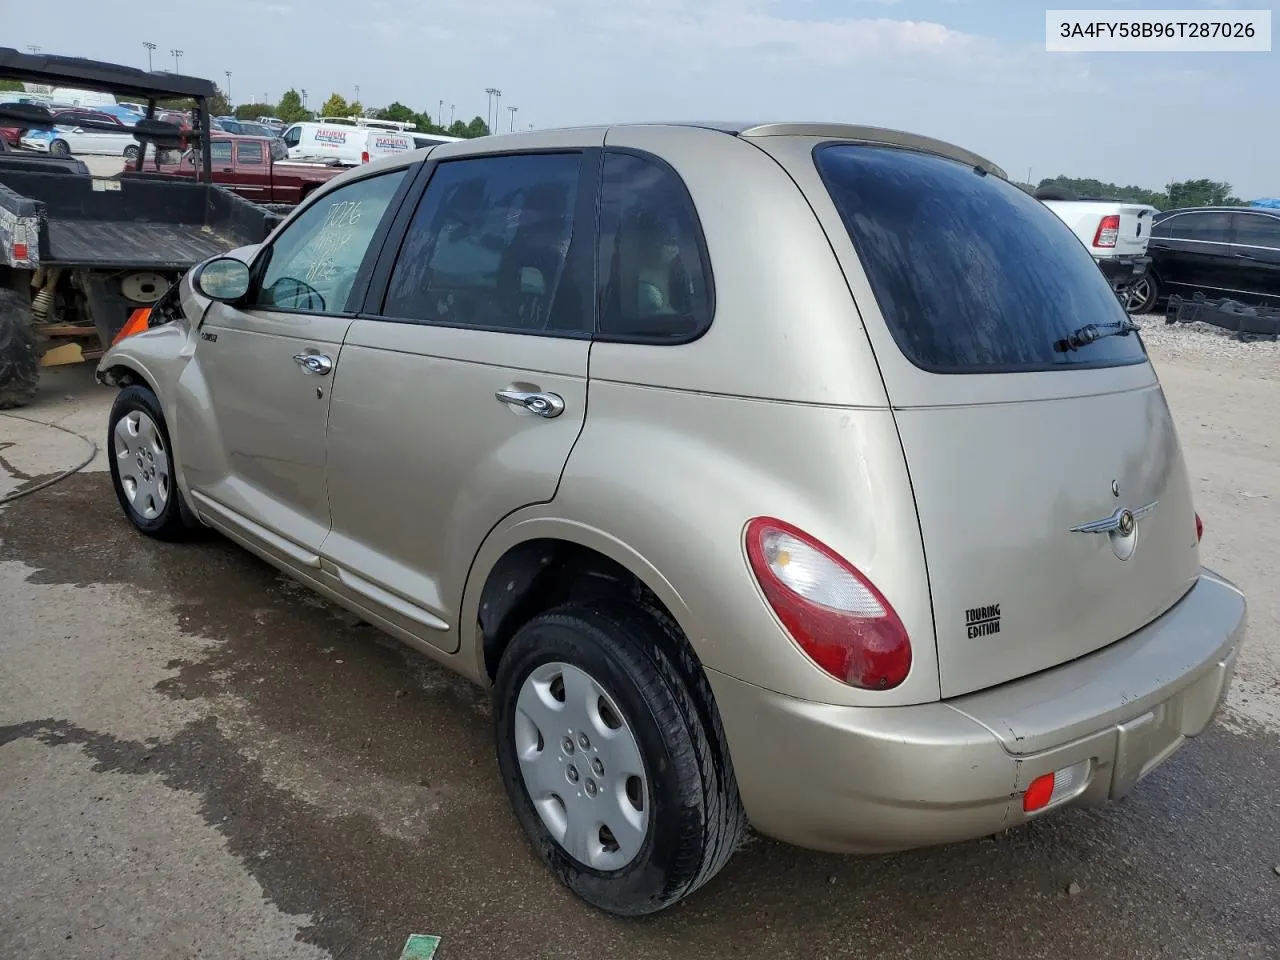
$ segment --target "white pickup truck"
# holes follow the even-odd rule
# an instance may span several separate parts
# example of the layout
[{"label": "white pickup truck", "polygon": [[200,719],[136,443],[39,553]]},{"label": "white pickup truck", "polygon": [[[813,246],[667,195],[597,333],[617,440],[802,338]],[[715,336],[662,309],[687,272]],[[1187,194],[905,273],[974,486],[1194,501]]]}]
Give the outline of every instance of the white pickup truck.
[{"label": "white pickup truck", "polygon": [[1146,254],[1154,214],[1159,212],[1155,206],[1132,202],[1076,198],[1062,188],[1048,185],[1037,190],[1034,194],[1070,228],[1087,248],[1131,314],[1146,312],[1154,307],[1154,289],[1147,278],[1150,259]]}]

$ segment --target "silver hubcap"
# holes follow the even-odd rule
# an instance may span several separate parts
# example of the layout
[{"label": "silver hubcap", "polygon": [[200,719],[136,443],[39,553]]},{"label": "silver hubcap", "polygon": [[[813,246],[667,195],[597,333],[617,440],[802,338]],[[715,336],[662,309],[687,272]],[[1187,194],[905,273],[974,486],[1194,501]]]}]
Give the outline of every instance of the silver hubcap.
[{"label": "silver hubcap", "polygon": [[1150,294],[1150,282],[1145,279],[1136,282],[1129,287],[1128,292],[1128,305],[1130,309],[1135,309],[1146,302]]},{"label": "silver hubcap", "polygon": [[135,409],[117,421],[113,434],[114,451],[121,486],[132,508],[138,516],[148,520],[157,518],[164,510],[171,492],[171,475],[168,455],[159,429],[147,413]]},{"label": "silver hubcap", "polygon": [[593,677],[571,665],[554,662],[540,666],[526,678],[517,699],[515,721],[515,746],[525,787],[547,830],[574,859],[595,869],[607,871],[623,868],[637,855],[646,837],[649,817],[649,791],[645,769],[636,738],[611,697]]}]

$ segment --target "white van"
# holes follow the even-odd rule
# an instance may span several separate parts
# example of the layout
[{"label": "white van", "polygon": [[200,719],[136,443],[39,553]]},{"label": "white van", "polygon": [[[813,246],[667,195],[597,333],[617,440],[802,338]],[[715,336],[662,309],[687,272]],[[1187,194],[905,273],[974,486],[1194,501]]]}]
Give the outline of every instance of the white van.
[{"label": "white van", "polygon": [[417,149],[413,138],[405,134],[387,130],[334,123],[305,122],[291,125],[282,135],[290,159],[335,160],[340,163],[355,166],[394,154]]}]

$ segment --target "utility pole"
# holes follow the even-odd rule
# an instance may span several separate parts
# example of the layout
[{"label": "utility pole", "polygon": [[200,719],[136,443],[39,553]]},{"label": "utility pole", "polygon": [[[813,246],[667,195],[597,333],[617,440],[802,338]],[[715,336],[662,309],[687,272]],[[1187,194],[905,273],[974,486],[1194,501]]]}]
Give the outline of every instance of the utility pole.
[{"label": "utility pole", "polygon": [[356,104],[360,104],[360,86],[358,83],[354,85],[355,93],[355,98]]},{"label": "utility pole", "polygon": [[492,131],[493,117],[493,99],[496,94],[500,96],[500,92],[497,88],[492,87],[484,89],[489,98],[486,119],[486,123]]},{"label": "utility pole", "polygon": [[457,106],[451,103],[450,112],[450,127],[452,127],[454,120],[454,112]]},{"label": "utility pole", "polygon": [[443,119],[443,99],[440,99],[438,103],[438,111],[436,119],[437,125],[442,127],[444,126]]},{"label": "utility pole", "polygon": [[300,94],[303,108],[307,110],[307,105],[308,95],[307,90],[304,88],[300,90]]},{"label": "utility pole", "polygon": [[38,45],[27,45],[26,49],[27,49],[33,54],[38,54],[43,49]]},{"label": "utility pole", "polygon": [[508,106],[508,110],[510,115],[510,123],[509,132],[514,132],[514,118],[518,108],[517,106]]},{"label": "utility pole", "polygon": [[225,74],[227,82],[226,98],[229,108],[232,102],[231,85],[232,71],[226,69]]},{"label": "utility pole", "polygon": [[184,54],[183,50],[174,48],[170,52],[174,59],[175,67],[175,74],[181,74],[180,65],[180,60]]},{"label": "utility pole", "polygon": [[500,115],[500,102],[502,94],[501,90],[497,90],[495,98],[495,105],[493,125],[490,128],[490,133],[496,133]]},{"label": "utility pole", "polygon": [[144,41],[143,44],[147,51],[148,63],[148,72],[153,72],[152,57],[152,53],[157,47],[156,43]]}]

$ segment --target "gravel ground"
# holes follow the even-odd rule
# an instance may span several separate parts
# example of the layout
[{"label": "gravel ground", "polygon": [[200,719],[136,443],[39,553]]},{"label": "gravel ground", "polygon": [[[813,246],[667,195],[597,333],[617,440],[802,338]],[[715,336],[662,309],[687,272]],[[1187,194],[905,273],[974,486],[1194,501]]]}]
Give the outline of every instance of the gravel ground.
[{"label": "gravel ground", "polygon": [[1143,339],[1152,354],[1158,360],[1197,361],[1212,364],[1234,364],[1239,361],[1246,365],[1250,376],[1269,380],[1280,379],[1280,342],[1272,341],[1243,342],[1227,331],[1206,323],[1180,324],[1167,324],[1163,314],[1148,314],[1133,317],[1140,327]]}]

